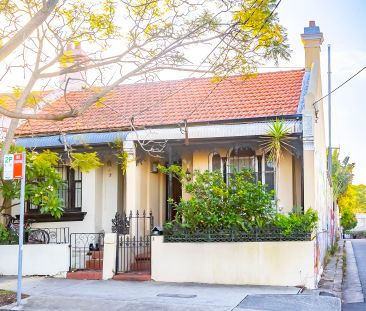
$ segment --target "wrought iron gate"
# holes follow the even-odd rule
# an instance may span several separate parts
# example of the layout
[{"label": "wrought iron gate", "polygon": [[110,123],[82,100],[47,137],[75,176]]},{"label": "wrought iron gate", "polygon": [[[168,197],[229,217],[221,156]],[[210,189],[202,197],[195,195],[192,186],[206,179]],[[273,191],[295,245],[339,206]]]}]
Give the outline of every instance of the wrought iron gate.
[{"label": "wrought iron gate", "polygon": [[70,258],[69,271],[86,270],[102,270],[103,266],[103,257],[104,237],[104,233],[71,233],[70,236]]},{"label": "wrought iron gate", "polygon": [[134,216],[131,211],[128,215],[117,213],[113,221],[112,232],[117,233],[116,267],[116,273],[138,272],[142,272],[146,273],[151,271],[151,232],[153,228],[153,216],[151,212],[147,213],[144,211],[140,214],[138,210]]}]

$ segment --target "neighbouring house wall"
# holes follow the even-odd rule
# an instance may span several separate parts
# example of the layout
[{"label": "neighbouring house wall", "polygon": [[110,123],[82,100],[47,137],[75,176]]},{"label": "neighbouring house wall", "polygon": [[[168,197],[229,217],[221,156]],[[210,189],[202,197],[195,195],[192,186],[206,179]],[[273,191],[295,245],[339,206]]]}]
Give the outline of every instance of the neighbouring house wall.
[{"label": "neighbouring house wall", "polygon": [[356,215],[357,221],[357,225],[354,229],[350,230],[354,232],[361,231],[366,231],[366,213],[358,213]]},{"label": "neighbouring house wall", "polygon": [[[31,245],[23,245],[23,276],[40,275],[63,276],[64,278],[69,268],[69,244],[35,244]],[[18,251],[18,245],[0,245],[0,275],[17,275]]]},{"label": "neighbouring house wall", "polygon": [[287,286],[305,286],[309,288],[315,288],[314,259],[314,241],[274,242],[243,242],[179,243],[163,243],[163,237],[152,236],[152,279],[156,281],[171,282],[191,282],[217,284],[256,285]]}]

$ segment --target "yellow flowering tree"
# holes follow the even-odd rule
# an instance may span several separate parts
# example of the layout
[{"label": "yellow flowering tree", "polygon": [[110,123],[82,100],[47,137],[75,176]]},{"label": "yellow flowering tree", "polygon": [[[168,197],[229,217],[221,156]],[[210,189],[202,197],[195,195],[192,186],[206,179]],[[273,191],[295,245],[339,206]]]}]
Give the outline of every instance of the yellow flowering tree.
[{"label": "yellow flowering tree", "polygon": [[[104,105],[103,98],[118,85],[127,81],[152,80],[167,71],[182,71],[203,75],[208,74],[223,78],[231,74],[252,74],[263,61],[289,57],[289,51],[285,29],[280,25],[276,11],[278,3],[274,0],[201,0],[88,0],[0,0],[0,19],[5,27],[0,28],[0,84],[13,83],[15,75],[24,83],[20,87],[11,84],[12,91],[0,96],[0,113],[12,119],[0,155],[0,162],[3,154],[9,150],[20,119],[60,120],[79,116],[93,105]],[[53,100],[38,91],[47,90],[61,78],[65,80],[56,87],[63,93],[67,93],[75,81],[80,82],[92,91],[90,96],[77,107],[71,106],[67,110],[48,113],[39,113],[40,109],[49,104]],[[89,52],[82,52],[81,46]]]}]

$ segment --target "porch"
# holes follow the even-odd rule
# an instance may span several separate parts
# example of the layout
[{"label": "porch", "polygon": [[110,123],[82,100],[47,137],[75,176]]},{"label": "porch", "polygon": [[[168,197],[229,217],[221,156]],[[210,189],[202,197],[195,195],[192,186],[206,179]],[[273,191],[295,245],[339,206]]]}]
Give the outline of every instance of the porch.
[{"label": "porch", "polygon": [[[249,168],[253,173],[255,180],[267,185],[267,190],[275,190],[275,198],[278,211],[285,213],[291,212],[294,207],[304,206],[303,172],[303,145],[300,133],[296,132],[298,124],[294,122],[294,131],[290,137],[291,149],[283,152],[278,168],[276,169],[270,160],[264,149],[264,135],[259,135],[239,137],[193,138],[188,140],[172,139],[158,142],[164,145],[164,152],[157,154],[153,152],[147,152],[147,145],[141,146],[141,143],[134,141],[125,141],[125,149],[129,155],[127,164],[124,203],[124,210],[141,211],[141,207],[146,207],[146,210],[151,210],[155,218],[155,224],[161,226],[167,221],[174,218],[175,212],[168,202],[168,198],[172,198],[174,202],[179,202],[181,198],[188,199],[189,195],[185,190],[180,181],[172,176],[161,173],[158,169],[158,165],[167,166],[174,164],[180,166],[188,178],[196,171],[220,171],[226,183],[234,171],[239,171],[243,168]],[[155,145],[157,141],[149,141],[150,147]],[[276,186],[276,174],[278,181]]]}]

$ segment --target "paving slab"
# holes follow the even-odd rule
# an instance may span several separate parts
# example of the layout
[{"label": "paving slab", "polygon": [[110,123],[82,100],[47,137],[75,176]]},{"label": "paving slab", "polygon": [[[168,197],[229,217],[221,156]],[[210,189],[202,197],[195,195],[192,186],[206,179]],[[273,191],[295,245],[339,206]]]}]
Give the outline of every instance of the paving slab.
[{"label": "paving slab", "polygon": [[330,311],[341,310],[341,302],[339,298],[333,297],[323,297],[315,295],[248,295],[239,305],[235,310],[236,311],[252,310],[273,311],[311,311]]}]

